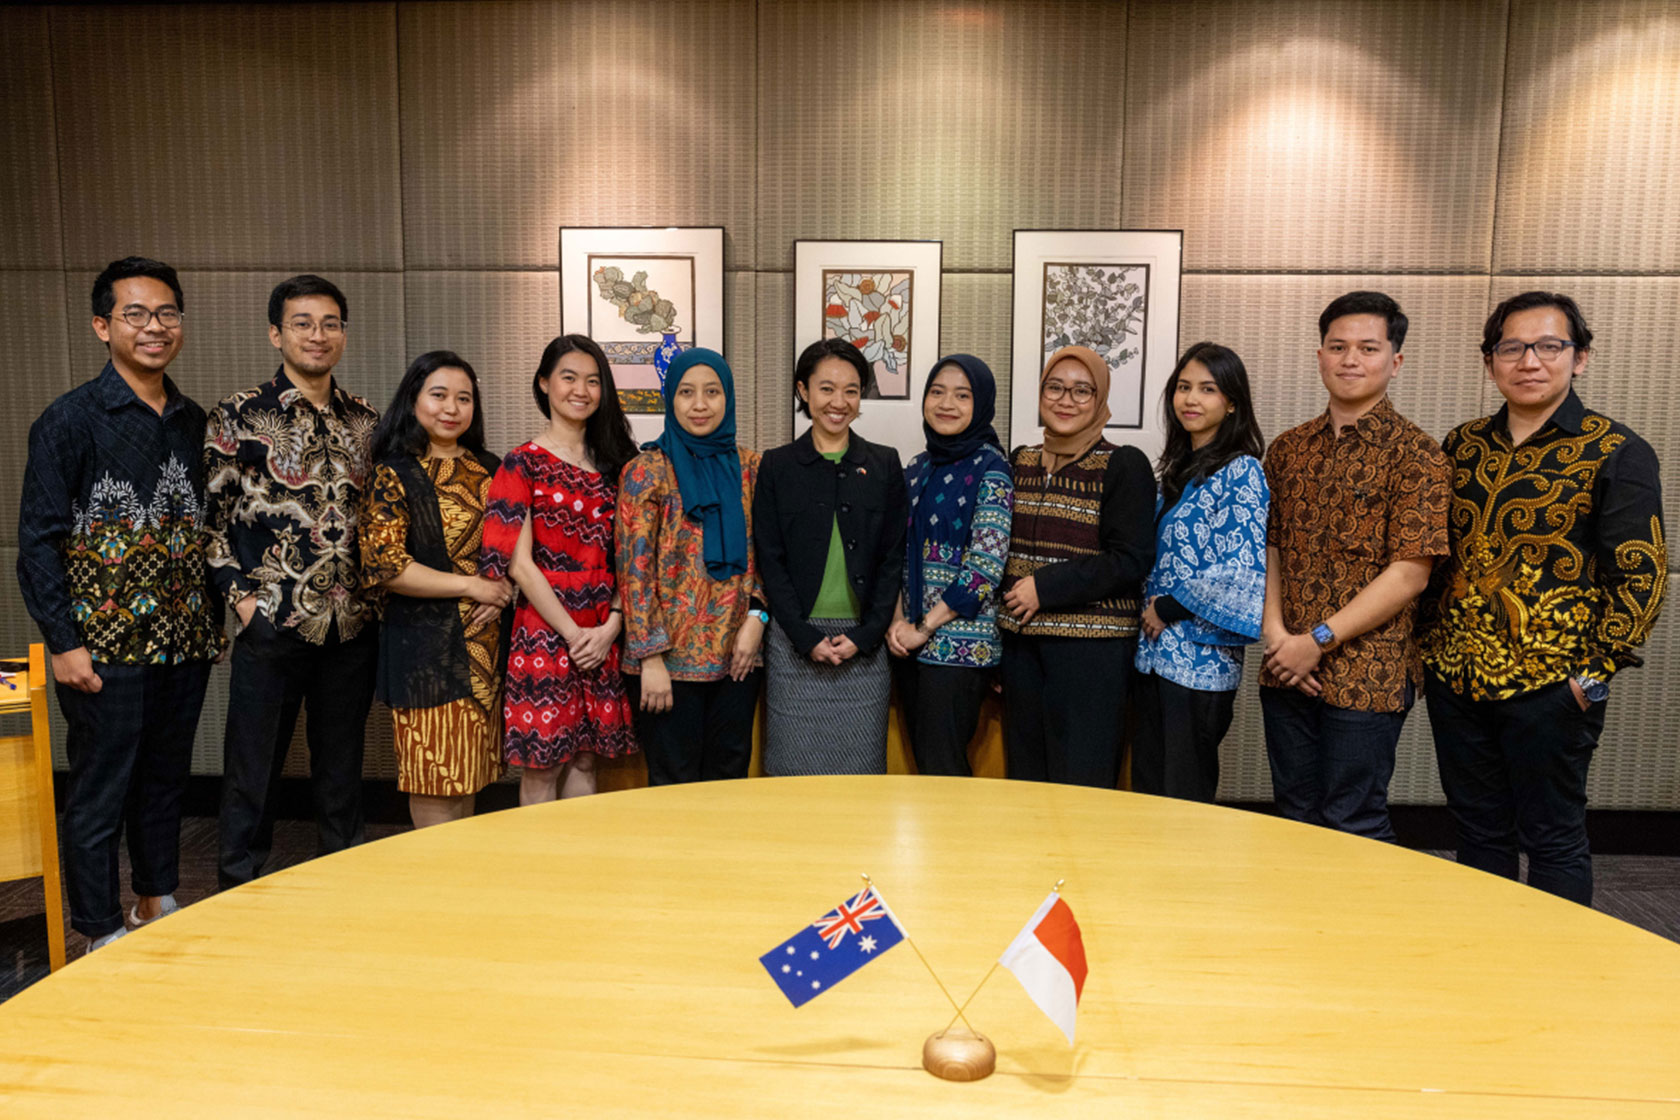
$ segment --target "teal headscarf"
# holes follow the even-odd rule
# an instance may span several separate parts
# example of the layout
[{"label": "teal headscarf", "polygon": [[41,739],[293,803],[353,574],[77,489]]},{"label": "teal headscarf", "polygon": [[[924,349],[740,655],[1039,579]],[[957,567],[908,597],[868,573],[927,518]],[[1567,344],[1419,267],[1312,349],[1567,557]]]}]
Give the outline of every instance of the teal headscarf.
[{"label": "teal headscarf", "polygon": [[[704,564],[712,580],[723,580],[747,571],[748,547],[745,514],[742,499],[741,466],[736,441],[735,399],[732,370],[722,355],[706,348],[692,348],[682,351],[669,365],[664,383],[665,421],[662,437],[643,446],[663,450],[675,473],[686,517],[702,525]],[[685,372],[696,366],[707,366],[718,374],[726,399],[726,415],[709,435],[696,436],[683,429],[674,415],[673,402]]]}]

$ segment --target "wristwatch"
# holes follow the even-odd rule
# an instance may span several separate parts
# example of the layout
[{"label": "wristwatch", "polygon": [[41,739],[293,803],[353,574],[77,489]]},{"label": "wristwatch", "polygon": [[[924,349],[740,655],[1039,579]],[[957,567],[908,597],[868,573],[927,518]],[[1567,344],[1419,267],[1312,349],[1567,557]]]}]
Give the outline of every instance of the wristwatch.
[{"label": "wristwatch", "polygon": [[1574,678],[1589,703],[1598,703],[1608,699],[1608,683],[1591,677],[1578,676]]},{"label": "wristwatch", "polygon": [[1327,649],[1336,642],[1336,636],[1327,623],[1321,622],[1312,629],[1311,635],[1315,642],[1321,650]]},{"label": "wristwatch", "polygon": [[749,616],[757,620],[763,625],[768,626],[770,619],[768,612],[763,609],[755,608],[748,611]]}]

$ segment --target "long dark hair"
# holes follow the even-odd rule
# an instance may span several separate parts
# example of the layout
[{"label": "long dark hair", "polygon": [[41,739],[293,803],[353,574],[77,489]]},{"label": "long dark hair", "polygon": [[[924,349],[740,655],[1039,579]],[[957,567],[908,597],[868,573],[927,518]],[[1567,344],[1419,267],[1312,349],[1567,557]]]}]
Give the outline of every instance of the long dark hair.
[{"label": "long dark hair", "polygon": [[566,353],[582,352],[594,360],[600,375],[602,392],[600,405],[587,419],[585,427],[585,445],[598,470],[615,484],[623,467],[637,455],[637,446],[619,400],[610,365],[603,351],[593,339],[581,334],[567,334],[555,338],[545,347],[532,381],[533,398],[544,417],[551,417],[551,409],[544,382]]},{"label": "long dark hair", "polygon": [[465,432],[457,439],[460,446],[481,455],[485,453],[485,425],[478,377],[470,364],[453,351],[435,350],[420,355],[411,362],[375,429],[370,446],[370,458],[375,463],[400,455],[424,456],[429,446],[429,437],[415,416],[415,407],[429,375],[442,368],[459,368],[466,374],[472,386],[473,400],[473,417]]},{"label": "long dark hair", "polygon": [[[1188,348],[1178,361],[1166,385],[1161,404],[1167,440],[1157,465],[1165,501],[1164,508],[1170,508],[1188,485],[1201,482],[1244,453],[1260,459],[1264,448],[1263,438],[1252,407],[1248,377],[1244,363],[1232,349],[1205,340]],[[1171,403],[1180,376],[1191,361],[1197,361],[1206,367],[1231,408],[1211,441],[1200,449],[1193,449],[1190,435],[1182,426]]]}]

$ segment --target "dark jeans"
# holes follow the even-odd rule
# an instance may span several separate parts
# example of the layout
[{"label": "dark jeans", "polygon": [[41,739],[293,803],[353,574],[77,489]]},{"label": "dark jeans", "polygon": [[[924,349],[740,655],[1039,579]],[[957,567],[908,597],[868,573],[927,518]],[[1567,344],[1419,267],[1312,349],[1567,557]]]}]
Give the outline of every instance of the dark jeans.
[{"label": "dark jeans", "polygon": [[892,658],[893,676],[918,772],[925,775],[972,776],[967,748],[978,726],[982,704],[990,685],[991,671],[978,668],[924,664],[912,658]]},{"label": "dark jeans", "polygon": [[208,661],[173,665],[111,665],[94,663],[103,686],[98,693],[85,693],[60,684],[55,687],[67,728],[69,779],[63,822],[63,841],[72,927],[92,940],[124,927],[120,893],[118,841],[125,823],[132,870],[132,886],[137,895],[158,896],[172,893],[178,885],[179,843],[182,800],[189,775],[192,749],[210,670]]},{"label": "dark jeans", "polygon": [[1121,736],[1136,645],[1136,638],[1070,638],[1009,635],[1004,638],[1005,743],[1009,778],[1084,785],[1110,789],[1117,787]]},{"label": "dark jeans", "polygon": [[1139,674],[1134,681],[1137,726],[1133,741],[1132,786],[1134,791],[1210,803],[1216,798],[1219,776],[1219,747],[1233,720],[1235,691],[1203,691],[1190,689],[1154,674]]},{"label": "dark jeans", "polygon": [[1458,829],[1458,862],[1508,878],[1518,878],[1519,849],[1529,854],[1529,886],[1590,906],[1594,882],[1586,828],[1586,784],[1589,765],[1603,728],[1607,703],[1599,702],[1582,711],[1567,680],[1510,699],[1477,701],[1462,697],[1432,675],[1426,679],[1426,698],[1443,788]]},{"label": "dark jeans", "polygon": [[627,694],[635,709],[635,726],[648,768],[650,786],[715,780],[746,778],[750,764],[753,726],[764,672],[758,668],[740,682],[727,678],[710,682],[672,681],[673,706],[665,713],[651,714],[640,709],[640,676],[626,674]]},{"label": "dark jeans", "polygon": [[1396,746],[1407,712],[1367,712],[1335,707],[1291,689],[1262,687],[1260,693],[1267,749],[1277,809],[1282,816],[1388,842],[1397,841],[1388,813],[1387,790],[1394,770]]},{"label": "dark jeans", "polygon": [[307,706],[306,734],[320,855],[361,843],[363,836],[361,785],[366,721],[373,696],[378,643],[376,627],[368,625],[351,641],[340,641],[335,634],[320,646],[306,641],[290,631],[278,631],[259,614],[235,641],[224,751],[224,774],[220,813],[219,881],[225,890],[259,876],[271,850],[275,816],[274,789],[282,773],[300,708]]}]

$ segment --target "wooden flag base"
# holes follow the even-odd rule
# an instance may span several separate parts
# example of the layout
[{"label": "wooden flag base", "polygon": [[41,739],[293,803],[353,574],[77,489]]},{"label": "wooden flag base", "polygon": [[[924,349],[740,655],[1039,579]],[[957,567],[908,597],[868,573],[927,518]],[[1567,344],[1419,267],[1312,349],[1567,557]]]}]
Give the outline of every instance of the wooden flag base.
[{"label": "wooden flag base", "polygon": [[924,1045],[922,1062],[925,1069],[932,1074],[943,1079],[955,1081],[977,1081],[994,1073],[996,1058],[995,1046],[986,1036],[958,1029],[938,1032],[929,1036]]}]

